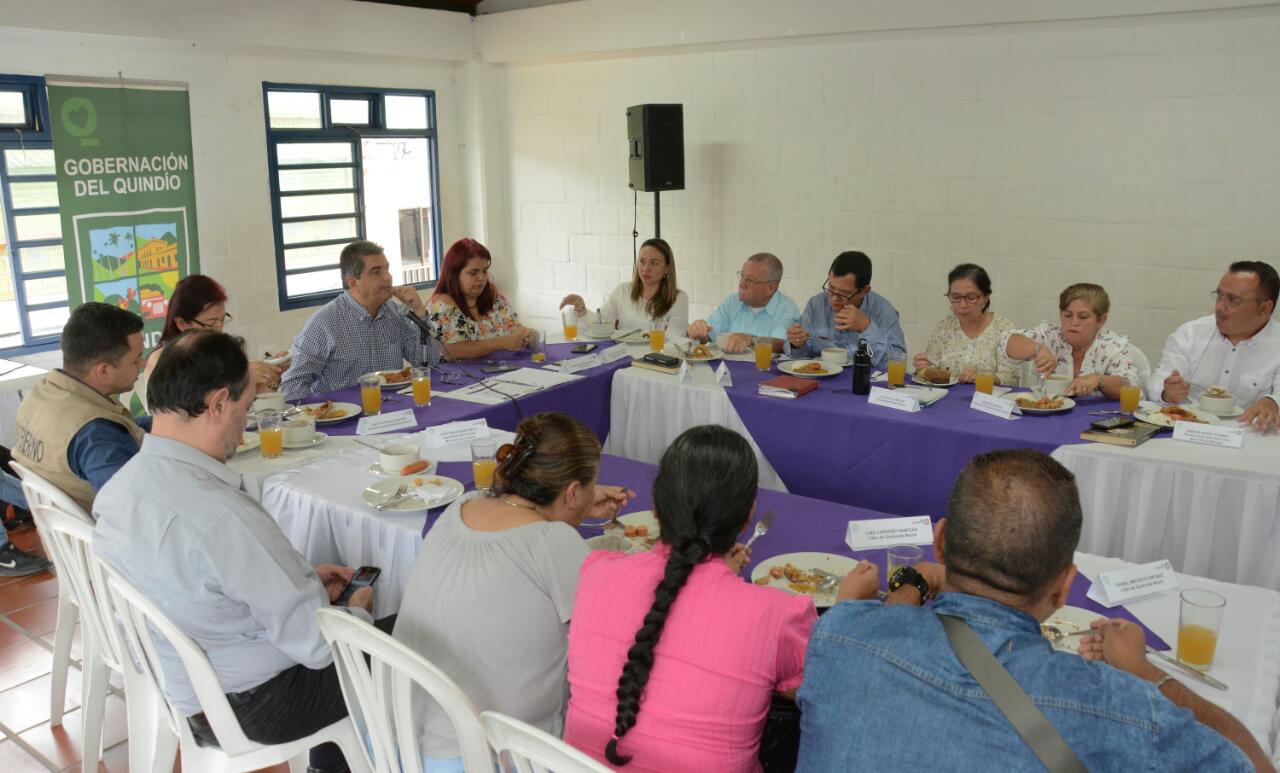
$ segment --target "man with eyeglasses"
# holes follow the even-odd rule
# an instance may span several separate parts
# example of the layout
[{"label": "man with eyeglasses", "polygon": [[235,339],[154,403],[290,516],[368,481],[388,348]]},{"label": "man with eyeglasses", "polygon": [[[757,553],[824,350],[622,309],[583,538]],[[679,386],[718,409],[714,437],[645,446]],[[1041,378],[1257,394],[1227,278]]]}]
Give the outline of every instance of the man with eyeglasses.
[{"label": "man with eyeglasses", "polygon": [[1234,397],[1238,406],[1248,406],[1237,421],[1265,432],[1280,427],[1280,328],[1272,318],[1280,291],[1280,277],[1274,267],[1262,261],[1239,261],[1232,263],[1211,294],[1215,300],[1215,314],[1184,323],[1168,337],[1159,364],[1147,385],[1149,395],[1171,405],[1197,399],[1211,386],[1221,386]]},{"label": "man with eyeglasses", "polygon": [[748,258],[738,275],[738,293],[729,295],[706,320],[696,320],[689,325],[687,333],[689,338],[701,341],[714,341],[727,353],[741,353],[751,348],[753,336],[774,338],[774,351],[781,351],[788,326],[799,318],[799,309],[790,298],[778,291],[783,272],[781,260],[769,253],[758,253]]},{"label": "man with eyeglasses", "polygon": [[856,251],[847,251],[838,255],[832,263],[821,292],[809,299],[798,323],[791,326],[787,332],[788,353],[799,356],[819,356],[823,348],[843,348],[851,359],[861,339],[866,339],[872,351],[873,367],[884,370],[889,360],[906,358],[906,345],[897,310],[889,301],[871,290],[872,262],[866,254]]}]

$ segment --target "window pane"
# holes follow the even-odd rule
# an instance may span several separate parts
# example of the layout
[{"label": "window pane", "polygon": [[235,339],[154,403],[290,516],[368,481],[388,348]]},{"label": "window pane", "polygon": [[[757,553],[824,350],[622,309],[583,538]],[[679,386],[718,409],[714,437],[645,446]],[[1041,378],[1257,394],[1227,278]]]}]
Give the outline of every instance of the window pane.
[{"label": "window pane", "polygon": [[0,91],[0,124],[19,125],[27,125],[29,121],[27,116],[26,103],[24,93],[19,91]]},{"label": "window pane", "polygon": [[352,163],[352,144],[347,142],[317,142],[313,143],[276,143],[278,165],[287,165],[325,163]]},{"label": "window pane", "polygon": [[425,281],[430,278],[421,271],[405,274],[412,266],[433,265],[431,210],[432,173],[429,141],[425,138],[367,138],[362,140],[362,172],[365,237],[384,245],[394,281]]},{"label": "window pane", "polygon": [[348,214],[356,212],[355,194],[326,194],[307,196],[287,196],[281,197],[281,215],[286,218],[310,216],[328,214]]},{"label": "window pane", "polygon": [[43,246],[39,247],[21,248],[18,252],[22,271],[28,273],[65,269],[63,246]]},{"label": "window pane", "polygon": [[357,227],[355,218],[341,218],[335,219],[283,224],[283,240],[285,244],[298,244],[317,241],[340,239],[356,240],[357,236]]},{"label": "window pane", "polygon": [[368,99],[345,99],[331,98],[330,103],[330,115],[332,124],[358,125],[368,125],[370,121],[370,104]]},{"label": "window pane", "polygon": [[341,289],[340,271],[336,269],[329,271],[320,271],[302,274],[286,276],[286,291],[289,296],[303,295],[331,291]]},{"label": "window pane", "polygon": [[279,172],[280,191],[318,190],[331,189],[354,188],[354,169],[349,168],[329,168],[293,170],[283,169]]},{"label": "window pane", "polygon": [[23,209],[54,207],[58,207],[58,196],[55,182],[13,182],[10,187],[14,210]]},{"label": "window pane", "polygon": [[386,127],[393,129],[428,129],[426,96],[387,95],[385,99]]},{"label": "window pane", "polygon": [[65,302],[67,298],[67,290],[65,277],[51,277],[24,281],[24,290],[26,294],[26,300],[29,305],[36,305],[57,302]]},{"label": "window pane", "polygon": [[268,111],[271,128],[293,129],[322,127],[320,104],[320,94],[316,92],[291,92],[273,91],[268,93]]},{"label": "window pane", "polygon": [[43,336],[60,334],[70,314],[70,309],[64,306],[55,308],[33,311],[28,316],[33,336]]},{"label": "window pane", "polygon": [[0,196],[0,347],[9,347],[22,345],[19,311],[14,290],[11,266],[9,258],[9,240],[6,233],[7,224],[4,214],[3,198]]},{"label": "window pane", "polygon": [[294,270],[329,265],[336,265],[343,245],[325,245],[310,247],[295,248],[284,250],[286,270]]},{"label": "window pane", "polygon": [[41,150],[10,149],[5,151],[6,168],[10,176],[54,175],[56,170],[53,149]]},{"label": "window pane", "polygon": [[15,216],[16,241],[29,241],[61,238],[61,222],[59,214],[44,214],[38,215]]}]

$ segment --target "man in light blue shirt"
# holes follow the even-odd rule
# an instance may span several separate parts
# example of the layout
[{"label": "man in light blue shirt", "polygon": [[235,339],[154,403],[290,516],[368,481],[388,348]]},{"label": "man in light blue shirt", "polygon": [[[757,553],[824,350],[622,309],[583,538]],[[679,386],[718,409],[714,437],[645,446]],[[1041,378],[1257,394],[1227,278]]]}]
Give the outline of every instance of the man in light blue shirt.
[{"label": "man in light blue shirt", "polygon": [[884,371],[890,359],[906,360],[906,345],[897,310],[889,301],[871,290],[872,263],[868,256],[861,252],[847,251],[837,256],[831,265],[823,290],[808,301],[799,322],[787,330],[787,354],[817,357],[823,348],[844,348],[851,360],[861,338],[867,340],[872,353],[873,367]]},{"label": "man in light blue shirt", "polygon": [[774,351],[781,351],[788,326],[792,325],[800,316],[798,307],[791,299],[778,291],[783,272],[781,260],[769,253],[758,253],[749,257],[738,274],[739,286],[736,294],[728,296],[713,312],[707,320],[696,320],[690,324],[687,333],[689,338],[715,342],[727,353],[741,353],[751,348],[753,337],[769,337],[775,339]]}]

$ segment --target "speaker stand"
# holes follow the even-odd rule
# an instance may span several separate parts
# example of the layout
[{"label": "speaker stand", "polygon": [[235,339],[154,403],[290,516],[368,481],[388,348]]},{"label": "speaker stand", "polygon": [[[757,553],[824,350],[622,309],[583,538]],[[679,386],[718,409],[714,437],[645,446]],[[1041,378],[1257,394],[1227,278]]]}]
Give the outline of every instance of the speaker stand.
[{"label": "speaker stand", "polygon": [[660,225],[660,191],[654,190],[654,219],[655,217],[654,234],[654,238],[661,238]]}]

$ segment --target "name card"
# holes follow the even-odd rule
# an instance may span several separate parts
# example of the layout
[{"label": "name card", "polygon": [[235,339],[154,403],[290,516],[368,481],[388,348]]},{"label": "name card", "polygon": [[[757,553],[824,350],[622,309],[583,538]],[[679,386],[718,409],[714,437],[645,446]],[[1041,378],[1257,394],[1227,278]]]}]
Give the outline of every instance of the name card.
[{"label": "name card", "polygon": [[356,434],[361,436],[377,434],[408,429],[416,429],[418,421],[411,408],[398,411],[390,412],[374,416],[365,416],[360,418],[357,425]]},{"label": "name card", "polygon": [[1198,424],[1192,422],[1180,421],[1174,423],[1173,439],[1193,443],[1228,448],[1242,448],[1244,428],[1240,426]]},{"label": "name card", "polygon": [[870,392],[868,403],[907,412],[916,412],[920,410],[919,400],[911,395],[880,387],[872,386]]},{"label": "name card", "polygon": [[629,356],[629,347],[625,344],[619,343],[602,350],[599,354],[600,360],[604,363],[611,363],[620,360]]},{"label": "name card", "polygon": [[490,433],[485,419],[453,422],[427,428],[422,432],[426,449],[436,449],[462,442],[468,442],[481,438],[488,437]]},{"label": "name card", "polygon": [[559,369],[562,374],[570,374],[596,367],[601,364],[599,355],[592,353],[563,360],[559,363]]},{"label": "name card", "polygon": [[855,521],[850,521],[847,526],[846,535],[846,544],[855,551],[890,547],[894,545],[928,545],[933,543],[933,531],[931,518],[927,515]]},{"label": "name card", "polygon": [[716,383],[725,386],[733,386],[732,377],[725,361],[722,359],[715,371],[715,379]]},{"label": "name card", "polygon": [[678,374],[678,383],[684,383],[688,375],[688,361],[682,359]]},{"label": "name card", "polygon": [[1005,419],[1014,419],[1022,413],[1013,400],[1007,400],[984,393],[975,392],[971,401],[970,407],[975,410]]},{"label": "name card", "polygon": [[1087,597],[1106,607],[1111,607],[1151,597],[1159,594],[1179,589],[1177,581],[1168,559],[1101,573],[1096,581],[1092,583],[1087,593]]}]

